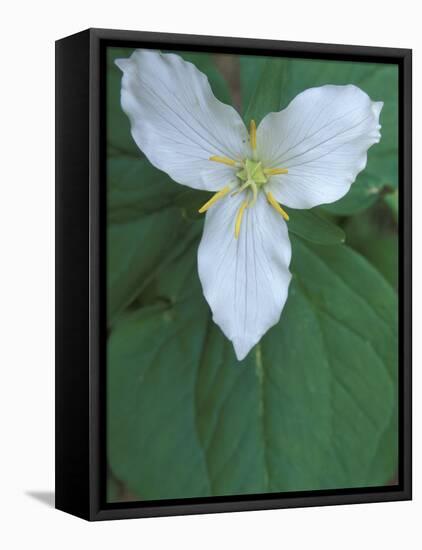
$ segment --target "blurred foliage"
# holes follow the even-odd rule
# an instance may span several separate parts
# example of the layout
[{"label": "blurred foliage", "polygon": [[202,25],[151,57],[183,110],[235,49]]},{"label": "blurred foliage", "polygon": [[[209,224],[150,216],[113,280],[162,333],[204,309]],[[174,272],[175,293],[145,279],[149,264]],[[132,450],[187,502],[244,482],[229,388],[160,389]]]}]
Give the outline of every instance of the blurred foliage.
[{"label": "blurred foliage", "polygon": [[391,212],[387,204],[382,201],[380,201],[369,209],[345,220],[344,221],[344,229],[348,236],[348,244],[354,248],[369,259],[374,266],[381,272],[389,283],[397,290],[398,284],[398,245],[396,219],[396,211]]},{"label": "blurred foliage", "polygon": [[[334,204],[305,211],[289,210],[289,228],[293,250],[290,294],[280,322],[270,330],[242,363],[236,361],[232,346],[214,323],[200,288],[195,258],[204,221],[196,210],[210,195],[178,185],[152,166],[132,141],[129,123],[120,106],[120,73],[113,60],[130,55],[131,49],[108,49],[107,92],[107,204],[108,226],[107,270],[109,342],[108,353],[108,457],[110,469],[109,500],[156,499],[377,486],[393,480],[397,465],[397,214],[398,210],[397,177],[397,68],[393,65],[257,57],[213,56],[206,54],[178,52],[207,75],[216,96],[227,103],[239,96],[246,124],[252,117],[259,121],[267,112],[281,110],[298,93],[309,87],[325,84],[357,84],[375,100],[383,100],[381,142],[369,149],[367,165],[346,197]],[[224,76],[232,67],[240,76],[237,87],[229,87]]]}]

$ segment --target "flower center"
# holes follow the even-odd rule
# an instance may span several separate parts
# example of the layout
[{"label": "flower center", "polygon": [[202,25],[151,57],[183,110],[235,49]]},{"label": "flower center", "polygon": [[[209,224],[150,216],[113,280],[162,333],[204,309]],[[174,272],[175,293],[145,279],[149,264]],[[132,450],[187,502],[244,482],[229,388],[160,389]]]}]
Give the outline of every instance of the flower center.
[{"label": "flower center", "polygon": [[241,181],[245,182],[249,181],[253,182],[259,186],[261,186],[267,182],[268,178],[265,174],[261,162],[249,159],[246,159],[243,166],[236,174],[236,175]]},{"label": "flower center", "polygon": [[[240,207],[236,216],[235,225],[235,237],[238,238],[245,209],[253,206],[257,199],[258,193],[268,182],[272,175],[288,174],[288,170],[284,168],[264,168],[261,161],[257,160],[256,141],[256,125],[254,120],[250,121],[250,143],[252,151],[252,157],[239,161],[225,157],[215,156],[210,157],[210,161],[222,163],[237,169],[236,175],[237,188],[232,186],[228,185],[219,191],[199,209],[200,213],[206,212],[216,202],[232,191],[232,196],[245,192],[246,197]],[[288,222],[289,216],[278,203],[270,191],[265,191],[268,203]]]}]

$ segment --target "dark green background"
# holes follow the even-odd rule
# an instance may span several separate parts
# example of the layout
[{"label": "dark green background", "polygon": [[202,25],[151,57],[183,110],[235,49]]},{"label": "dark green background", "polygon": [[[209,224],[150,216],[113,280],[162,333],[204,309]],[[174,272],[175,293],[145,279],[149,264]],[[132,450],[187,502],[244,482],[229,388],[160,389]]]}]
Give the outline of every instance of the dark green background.
[{"label": "dark green background", "polygon": [[107,292],[109,333],[107,383],[108,501],[146,500],[373,486],[395,483],[397,466],[397,166],[398,68],[392,65],[179,53],[207,75],[216,96],[240,110],[247,124],[283,107],[298,93],[309,87],[325,84],[357,84],[375,101],[383,101],[381,142],[369,150],[367,168],[358,177],[350,192],[337,203],[307,211],[290,211],[289,228],[293,251],[289,296],[280,322],[270,330],[242,363],[237,362],[231,345],[213,322],[198,281],[196,255],[204,219],[195,211],[210,195],[178,185],[148,163],[131,138],[128,120],[119,103],[121,74],[113,60],[131,55],[132,49],[108,49],[107,82]]}]

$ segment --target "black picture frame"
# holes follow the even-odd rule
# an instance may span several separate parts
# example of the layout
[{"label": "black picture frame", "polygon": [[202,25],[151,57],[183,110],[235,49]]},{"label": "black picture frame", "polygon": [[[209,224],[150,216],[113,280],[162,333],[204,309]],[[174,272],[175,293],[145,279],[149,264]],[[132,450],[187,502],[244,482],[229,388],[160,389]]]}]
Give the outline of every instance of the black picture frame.
[{"label": "black picture frame", "polygon": [[[97,29],[89,29],[56,42],[56,508],[88,520],[99,520],[342,504],[406,500],[411,499],[412,470],[411,457],[411,173],[412,51],[406,49],[324,44]],[[176,500],[107,504],[105,498],[106,461],[105,440],[105,342],[106,334],[105,311],[105,161],[105,47],[118,46],[158,48],[227,53],[395,63],[399,68],[399,177],[400,189],[399,224],[399,483],[393,486],[371,488]]]}]

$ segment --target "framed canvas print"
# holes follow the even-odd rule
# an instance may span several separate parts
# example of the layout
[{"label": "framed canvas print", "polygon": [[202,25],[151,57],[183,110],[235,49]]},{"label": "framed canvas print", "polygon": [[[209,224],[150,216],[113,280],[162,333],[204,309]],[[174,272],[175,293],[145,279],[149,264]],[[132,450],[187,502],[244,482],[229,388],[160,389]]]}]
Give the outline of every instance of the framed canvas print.
[{"label": "framed canvas print", "polygon": [[56,42],[57,168],[56,507],[90,520],[411,499],[411,50],[91,29]]}]

